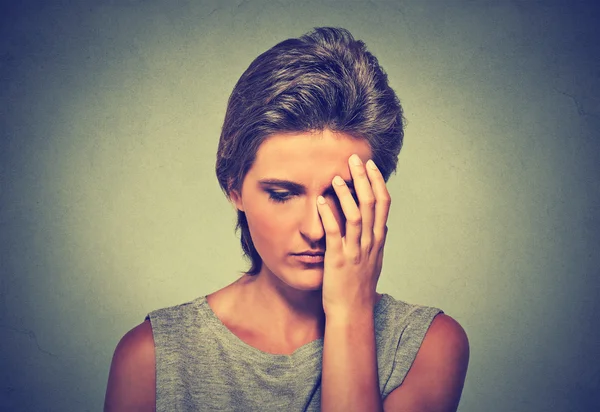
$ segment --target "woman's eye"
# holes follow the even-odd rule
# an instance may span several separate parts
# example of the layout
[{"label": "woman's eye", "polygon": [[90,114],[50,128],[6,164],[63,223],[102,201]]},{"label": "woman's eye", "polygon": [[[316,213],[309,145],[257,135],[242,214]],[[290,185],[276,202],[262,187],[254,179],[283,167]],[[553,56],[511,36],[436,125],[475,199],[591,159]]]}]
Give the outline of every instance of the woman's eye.
[{"label": "woman's eye", "polygon": [[293,195],[289,192],[285,191],[277,191],[269,190],[268,189],[269,199],[279,203],[283,203],[290,199]]}]

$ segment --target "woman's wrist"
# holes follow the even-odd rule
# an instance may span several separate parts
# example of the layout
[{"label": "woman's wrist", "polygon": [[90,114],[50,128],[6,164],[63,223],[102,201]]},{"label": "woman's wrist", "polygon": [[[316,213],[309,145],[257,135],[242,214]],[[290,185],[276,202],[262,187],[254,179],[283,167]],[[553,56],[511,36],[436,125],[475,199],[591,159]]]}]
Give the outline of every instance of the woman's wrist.
[{"label": "woman's wrist", "polygon": [[374,304],[370,305],[366,304],[365,305],[349,307],[340,307],[330,308],[325,310],[326,322],[326,327],[332,325],[338,326],[362,324],[369,320],[373,320],[374,314]]}]

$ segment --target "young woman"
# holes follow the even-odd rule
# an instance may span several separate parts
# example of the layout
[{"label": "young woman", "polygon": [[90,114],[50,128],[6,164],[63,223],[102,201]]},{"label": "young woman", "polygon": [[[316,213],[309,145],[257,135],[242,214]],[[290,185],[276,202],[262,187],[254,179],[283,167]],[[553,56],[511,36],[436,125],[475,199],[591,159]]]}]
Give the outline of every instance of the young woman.
[{"label": "young woman", "polygon": [[345,29],[319,28],[302,37],[281,42],[258,57],[241,76],[230,97],[218,149],[216,171],[222,189],[236,207],[243,251],[251,261],[251,268],[235,282],[218,291],[185,304],[155,311],[122,338],[115,351],[106,392],[105,410],[352,411],[456,411],[465,378],[469,355],[468,337],[458,323],[439,309],[409,304],[375,290],[382,266],[390,199],[385,183],[395,169],[403,138],[403,114],[399,102],[376,58]]}]

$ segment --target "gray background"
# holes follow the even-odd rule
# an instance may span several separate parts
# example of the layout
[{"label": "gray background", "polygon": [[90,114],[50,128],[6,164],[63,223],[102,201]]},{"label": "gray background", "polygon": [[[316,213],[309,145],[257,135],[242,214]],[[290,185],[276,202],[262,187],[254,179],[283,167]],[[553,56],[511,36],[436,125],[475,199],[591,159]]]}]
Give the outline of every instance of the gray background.
[{"label": "gray background", "polygon": [[397,174],[388,183],[393,199],[385,263],[378,290],[406,301],[440,307],[464,325],[471,342],[471,360],[460,411],[600,411],[600,335],[598,328],[600,245],[600,93],[599,13],[592,3],[513,1],[311,1],[201,1],[161,1],[3,2],[0,16],[0,254],[0,410],[84,411],[101,409],[112,352],[119,338],[153,309],[186,301],[231,283],[246,266],[233,230],[235,214],[218,187],[214,171],[216,147],[228,95],[244,69],[260,53],[285,38],[298,36],[316,26],[329,25],[346,27],[378,56],[405,108],[409,124]]}]

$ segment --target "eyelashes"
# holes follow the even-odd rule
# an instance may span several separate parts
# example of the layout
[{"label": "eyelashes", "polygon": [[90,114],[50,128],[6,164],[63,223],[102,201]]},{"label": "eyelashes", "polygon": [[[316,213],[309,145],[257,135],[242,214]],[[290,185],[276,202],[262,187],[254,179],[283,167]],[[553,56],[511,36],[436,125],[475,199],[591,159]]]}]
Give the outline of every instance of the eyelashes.
[{"label": "eyelashes", "polygon": [[[267,189],[266,191],[268,194],[270,200],[276,203],[285,203],[289,201],[293,197],[298,194],[292,192],[286,191],[271,190]],[[350,191],[357,205],[359,202],[356,194],[354,191]],[[333,194],[332,196],[337,205],[339,206],[339,201],[338,197]]]},{"label": "eyelashes", "polygon": [[293,195],[291,192],[285,191],[266,190],[269,195],[269,199],[277,203],[284,203],[288,201]]}]

